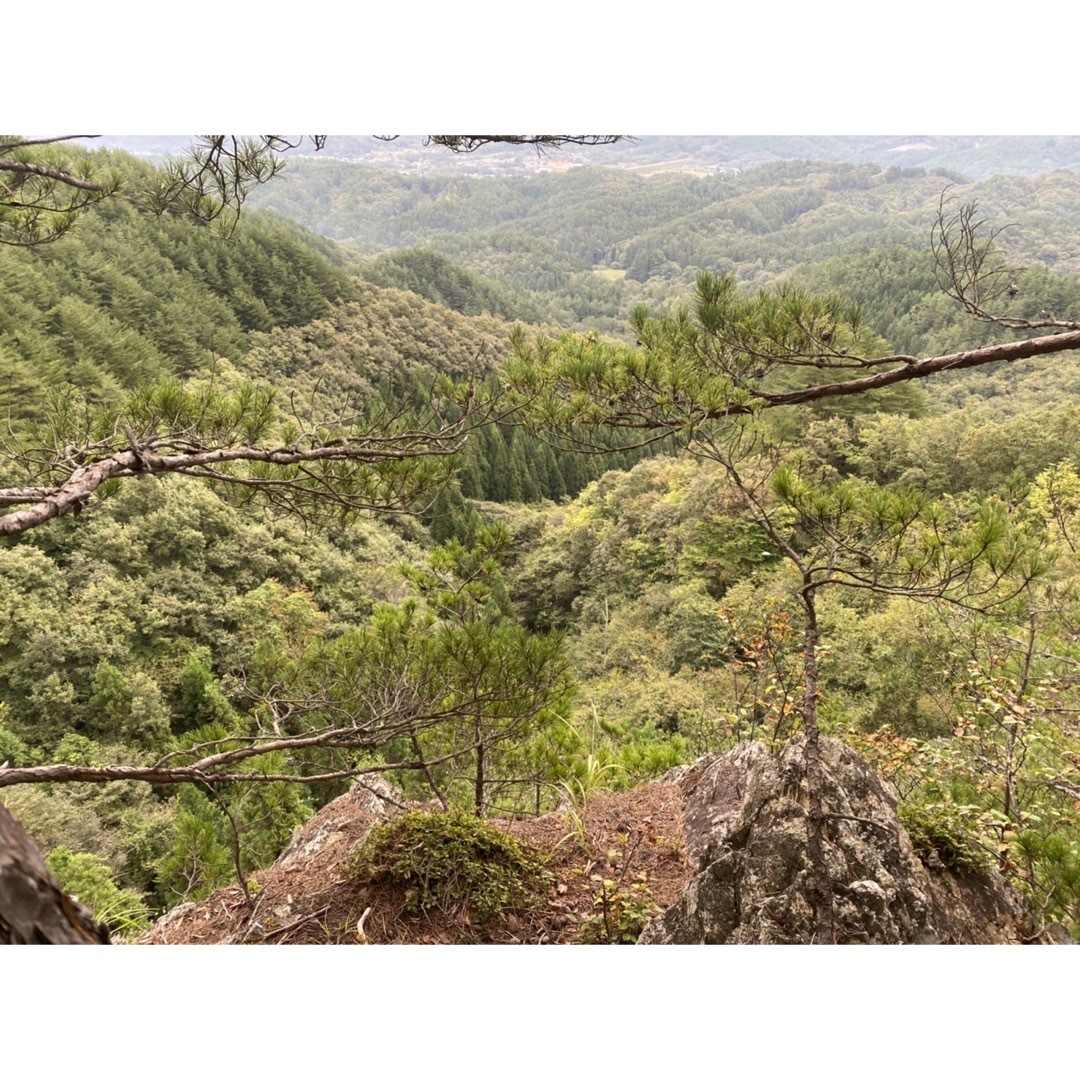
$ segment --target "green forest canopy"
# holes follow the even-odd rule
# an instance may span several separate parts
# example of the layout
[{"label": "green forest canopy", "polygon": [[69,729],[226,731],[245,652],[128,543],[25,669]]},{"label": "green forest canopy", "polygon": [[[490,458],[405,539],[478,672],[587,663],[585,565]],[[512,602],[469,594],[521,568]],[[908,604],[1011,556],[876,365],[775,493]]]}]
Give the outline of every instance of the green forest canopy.
[{"label": "green forest canopy", "polygon": [[[475,802],[478,784],[499,808],[605,769],[606,783],[632,784],[705,750],[723,749],[746,735],[782,740],[798,726],[799,646],[785,565],[717,469],[682,458],[626,459],[562,454],[508,417],[469,438],[456,477],[419,518],[337,519],[312,530],[185,478],[145,478],[0,548],[8,607],[0,649],[0,758],[19,768],[98,769],[107,762],[148,771],[167,753],[179,767],[198,758],[192,742],[240,752],[254,732],[314,730],[327,719],[314,708],[293,720],[278,714],[266,680],[282,671],[313,700],[328,673],[362,681],[380,666],[379,640],[396,640],[413,660],[413,686],[450,686],[446,657],[532,649],[536,696],[508,741],[493,716],[472,735],[463,714],[415,732],[425,760],[449,753],[446,764],[396,774],[407,790]],[[272,384],[282,401],[309,403],[327,388],[397,404],[429,392],[436,376],[489,378],[508,351],[513,318],[558,328],[619,317],[623,344],[593,334],[567,340],[586,358],[634,357],[627,300],[690,300],[696,263],[718,221],[741,261],[726,269],[755,282],[783,274],[857,298],[876,350],[929,355],[1000,340],[942,298],[912,223],[940,193],[940,178],[891,176],[869,167],[782,165],[724,182],[578,175],[532,181],[538,214],[524,200],[513,231],[494,234],[480,207],[499,203],[505,182],[469,182],[445,205],[446,223],[481,221],[481,231],[432,231],[426,192],[402,237],[426,248],[357,264],[332,244],[266,212],[247,215],[230,244],[176,217],[150,217],[119,201],[102,202],[57,246],[0,251],[0,374],[15,421],[39,422],[82,394],[106,413],[165,377],[187,392],[234,392],[250,378]],[[917,487],[943,498],[961,521],[989,501],[1053,556],[1032,592],[976,615],[838,590],[822,600],[821,718],[826,730],[852,741],[898,784],[906,801],[977,838],[1054,918],[1077,923],[1074,640],[1077,368],[1066,353],[1052,364],[998,364],[974,378],[958,373],[902,400],[852,410],[779,408],[770,434],[816,482]],[[297,785],[244,783],[245,757],[213,796],[190,784],[174,795],[144,783],[7,787],[4,799],[55,856],[56,873],[95,874],[147,906],[134,920],[211,889],[235,873],[230,830],[237,827],[244,872],[271,859],[292,829],[358,768],[416,765],[407,719],[386,745],[342,746],[258,766],[338,777]],[[1057,272],[1067,260],[1071,176],[996,179],[978,189],[990,210],[1036,200],[1062,210],[1059,239],[1025,223],[1025,245],[1056,243],[1002,300],[1010,317],[1076,319],[1075,279]],[[674,270],[632,279],[621,221],[659,239],[685,219],[688,244],[663,249]],[[575,705],[541,691],[563,656],[578,690]],[[556,276],[524,286],[520,272],[534,253]],[[612,209],[598,224],[582,210],[601,191]],[[470,604],[457,610],[445,598],[475,578]],[[511,529],[511,546],[483,531],[486,519]],[[96,854],[108,871],[75,863],[65,852]],[[667,192],[683,214],[664,224]],[[122,430],[109,452],[132,452]],[[826,261],[794,265],[798,251]]]}]

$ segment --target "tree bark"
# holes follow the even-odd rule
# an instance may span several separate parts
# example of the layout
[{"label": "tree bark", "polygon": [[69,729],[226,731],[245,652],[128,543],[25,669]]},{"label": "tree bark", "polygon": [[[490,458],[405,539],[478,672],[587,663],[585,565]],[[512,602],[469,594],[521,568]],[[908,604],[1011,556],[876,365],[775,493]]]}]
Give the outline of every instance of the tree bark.
[{"label": "tree bark", "polygon": [[475,811],[477,817],[483,817],[485,801],[484,795],[485,781],[485,747],[481,722],[477,718],[476,727],[476,766],[474,787]]},{"label": "tree bark", "polygon": [[810,862],[809,892],[814,909],[816,928],[814,944],[831,944],[835,943],[833,891],[825,854],[825,814],[822,801],[823,775],[820,757],[820,736],[817,713],[818,681],[816,649],[818,638],[818,625],[816,615],[815,587],[809,575],[804,575],[805,584],[801,595],[805,611],[805,627],[803,647],[804,666],[802,716],[805,740],[804,756],[808,801],[807,824],[807,845]]},{"label": "tree bark", "polygon": [[57,517],[81,509],[100,486],[110,479],[151,475],[180,474],[251,486],[253,482],[214,471],[217,466],[234,462],[263,463],[281,467],[331,461],[372,463],[415,460],[426,457],[449,457],[458,452],[463,444],[462,424],[458,422],[439,432],[360,440],[354,445],[345,440],[309,449],[231,446],[162,455],[149,448],[118,450],[103,459],[76,469],[65,482],[53,488],[22,488],[0,489],[0,506],[33,503],[25,509],[0,516],[0,536],[18,535]]},{"label": "tree bark", "polygon": [[[1002,361],[1009,362],[1080,349],[1080,331],[1073,331],[992,345],[956,353],[921,359],[907,356],[890,357],[880,363],[895,360],[899,366],[869,376],[779,393],[757,393],[767,407],[797,404],[834,397],[857,395],[903,382],[924,378],[942,371],[964,369]],[[724,410],[717,415],[724,416],[750,410],[741,408]]]},{"label": "tree bark", "polygon": [[106,944],[110,942],[107,928],[96,922],[89,911],[61,889],[33,841],[6,808],[0,805],[0,944]]}]

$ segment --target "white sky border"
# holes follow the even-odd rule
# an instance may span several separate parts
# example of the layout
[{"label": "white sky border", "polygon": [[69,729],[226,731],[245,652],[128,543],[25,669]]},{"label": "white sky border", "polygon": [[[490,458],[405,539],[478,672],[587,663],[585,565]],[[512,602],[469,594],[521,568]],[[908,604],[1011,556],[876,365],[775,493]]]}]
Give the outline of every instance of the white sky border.
[{"label": "white sky border", "polygon": [[[859,0],[775,1],[754,10],[677,1],[642,9],[612,0],[558,0],[518,9],[491,0],[380,6],[311,0],[285,18],[250,0],[203,11],[116,0],[96,19],[86,18],[85,6],[62,0],[55,6],[71,19],[50,19],[47,69],[38,48],[16,45],[41,39],[40,15],[27,6],[5,14],[5,80],[26,90],[10,102],[19,131],[88,129],[108,134],[163,134],[202,130],[316,130],[335,134],[553,130],[617,131],[632,134],[1071,134],[1077,129],[1071,64],[1049,62],[1043,48],[1016,46],[1006,18],[974,18],[966,7],[929,0],[874,6]],[[1022,22],[1068,41],[1080,23],[1076,10],[1031,0],[1023,5]]]},{"label": "white sky border", "polygon": [[[963,6],[918,0],[874,9],[864,2],[772,3],[763,15],[722,4],[667,3],[640,15],[627,3],[554,0],[513,14],[505,3],[409,4],[405,15],[311,0],[285,21],[251,1],[206,10],[163,8],[119,0],[89,16],[85,4],[52,4],[47,32],[39,9],[24,5],[4,15],[4,78],[14,88],[4,127],[19,133],[159,134],[211,130],[359,133],[564,130],[662,134],[1077,134],[1073,66],[1062,53],[1048,59],[1043,38],[1025,47],[1002,16],[980,24]],[[726,1030],[743,1045],[731,1061],[761,1075],[791,1059],[754,1060],[778,1027],[790,1049],[804,1039],[842,1042],[883,1077],[905,1074],[916,1062],[879,1056],[881,1048],[914,1039],[917,1059],[1004,1071],[1008,1060],[1032,1072],[1055,1048],[1026,1038],[996,1039],[993,1015],[1007,1002],[1011,1030],[1068,1031],[1065,950],[825,950],[814,959],[799,950],[558,950],[543,964],[514,951],[323,950],[147,950],[81,951],[58,968],[25,950],[9,970],[21,992],[11,1027],[47,1040],[55,1027],[47,1001],[61,983],[94,1020],[93,1001],[108,1002],[128,1050],[154,1053],[134,1032],[154,1036],[159,1050],[185,1028],[183,1000],[198,1005],[210,984],[221,987],[229,1022],[200,1036],[200,1056],[215,1063],[273,1061],[281,1044],[253,1035],[271,1014],[295,1030],[295,1047],[318,1060],[341,1045],[341,1067],[380,1060],[380,1045],[401,1044],[417,1022],[433,1031],[484,1019],[488,1064],[529,1061],[529,1033],[581,1072],[649,1059],[659,1041],[660,1065],[687,1065],[688,1044],[697,1039],[703,1064]],[[1036,0],[1010,16],[1054,42],[1076,40],[1075,10]],[[598,1056],[582,1058],[573,1033],[583,1033]],[[428,986],[423,1009],[409,1001],[416,984]],[[499,1037],[490,1035],[492,1012],[507,1023]],[[67,1026],[92,1045],[96,1029]],[[511,1009],[504,994],[508,981],[520,987]],[[809,996],[815,1024],[799,1026]],[[384,1032],[371,1046],[351,1033]],[[1026,987],[1019,1006],[1008,985]],[[320,1013],[305,1034],[302,1018]]]}]

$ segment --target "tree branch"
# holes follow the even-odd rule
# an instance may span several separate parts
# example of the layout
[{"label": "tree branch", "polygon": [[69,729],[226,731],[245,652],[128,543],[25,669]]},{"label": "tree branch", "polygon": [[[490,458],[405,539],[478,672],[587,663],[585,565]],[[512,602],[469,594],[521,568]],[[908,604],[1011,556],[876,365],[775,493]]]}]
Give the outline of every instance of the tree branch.
[{"label": "tree branch", "polygon": [[29,174],[57,181],[67,186],[81,190],[96,192],[106,192],[105,186],[93,181],[80,179],[68,172],[58,169],[30,162],[24,162],[8,159],[0,159],[0,172],[7,172]]},{"label": "tree branch", "polygon": [[[375,466],[451,458],[461,450],[470,424],[465,418],[434,431],[411,430],[387,435],[368,434],[353,441],[343,438],[305,449],[294,446],[262,447],[235,445],[165,454],[153,453],[150,447],[177,441],[164,439],[144,441],[138,449],[117,450],[101,460],[77,467],[65,481],[53,487],[19,487],[0,490],[0,506],[32,504],[27,508],[0,516],[0,536],[14,536],[72,511],[78,511],[103,484],[112,479],[146,475],[186,474],[219,482],[266,489],[283,482],[290,490],[301,494],[304,486],[298,481],[230,474],[215,467],[235,463],[270,465],[281,469],[313,463],[340,462]],[[346,475],[309,478],[325,488],[323,495],[334,495],[352,509],[393,509],[418,495],[414,484],[397,491],[392,483],[386,487],[385,505],[370,488],[350,493]],[[125,425],[125,440],[135,438],[130,425]]]},{"label": "tree branch", "polygon": [[[756,390],[750,392],[767,408],[803,403],[830,398],[855,395],[930,376],[939,372],[972,368],[996,362],[1010,362],[1080,349],[1080,330],[994,345],[920,360],[908,357],[893,357],[879,362],[902,361],[903,366],[865,377],[783,393],[771,394]],[[705,418],[712,419],[753,412],[753,405],[736,404],[731,407],[708,411]]]},{"label": "tree branch", "polygon": [[[426,145],[437,145],[456,153],[470,153],[482,147],[495,144],[524,145],[534,146],[541,153],[550,148],[566,145],[578,145],[585,146],[608,145],[627,139],[627,136],[613,135],[428,135],[425,140]],[[389,141],[397,136],[383,138]]]}]

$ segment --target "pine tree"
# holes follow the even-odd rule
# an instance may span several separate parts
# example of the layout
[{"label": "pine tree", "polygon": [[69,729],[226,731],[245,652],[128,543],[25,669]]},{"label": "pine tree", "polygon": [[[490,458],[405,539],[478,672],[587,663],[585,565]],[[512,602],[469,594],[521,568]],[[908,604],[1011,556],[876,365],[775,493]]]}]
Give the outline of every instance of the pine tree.
[{"label": "pine tree", "polygon": [[[813,483],[791,468],[775,469],[781,449],[772,445],[763,418],[770,408],[862,393],[873,385],[888,386],[949,365],[947,359],[872,358],[882,344],[863,331],[857,310],[834,297],[818,297],[784,286],[745,297],[733,278],[701,274],[694,308],[655,319],[642,307],[633,314],[634,347],[602,342],[595,334],[531,343],[517,330],[507,375],[536,422],[571,442],[590,439],[590,432],[636,430],[686,439],[691,453],[719,462],[760,528],[796,570],[795,590],[804,615],[802,721],[808,793],[807,840],[818,941],[834,939],[832,885],[825,852],[827,812],[823,800],[818,707],[819,591],[837,585],[926,599],[946,598],[969,589],[989,602],[997,589],[1020,588],[1042,569],[1039,559],[994,505],[983,506],[973,522],[949,520],[945,509],[911,492],[891,493],[850,484],[832,487]],[[870,378],[848,377],[852,366],[887,370]],[[956,295],[969,299],[979,291],[954,281]]]}]

